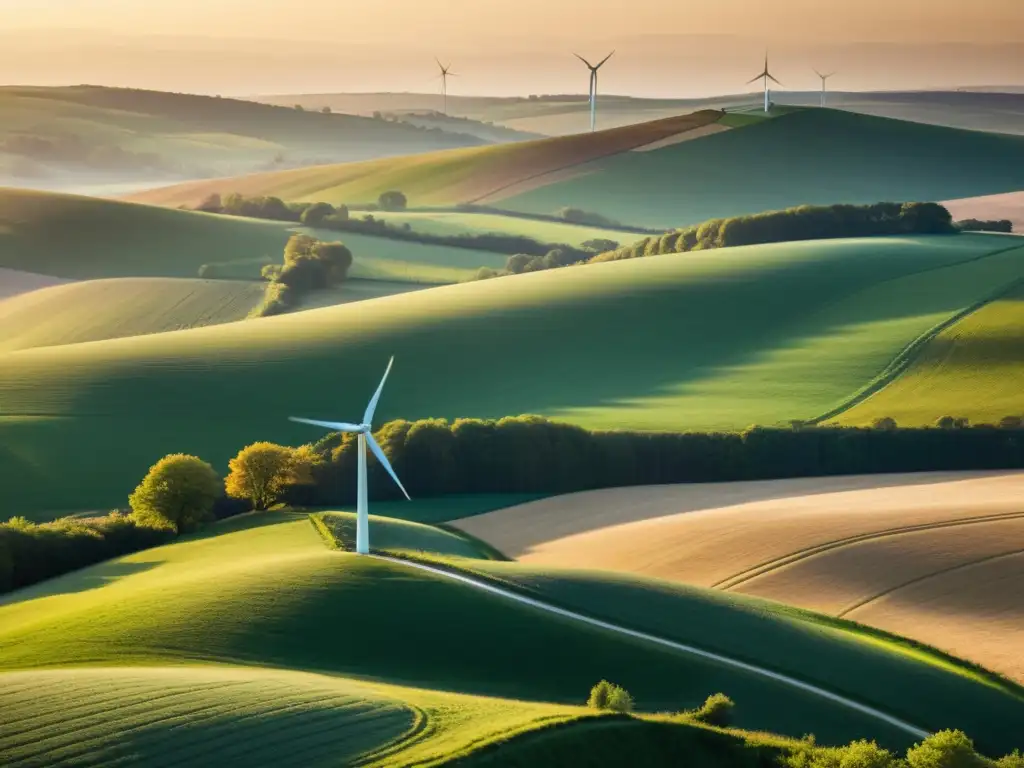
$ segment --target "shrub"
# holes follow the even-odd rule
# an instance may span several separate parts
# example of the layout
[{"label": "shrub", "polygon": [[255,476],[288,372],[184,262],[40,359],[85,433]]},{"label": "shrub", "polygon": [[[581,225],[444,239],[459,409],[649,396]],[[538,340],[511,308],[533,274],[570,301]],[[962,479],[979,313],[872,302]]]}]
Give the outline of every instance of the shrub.
[{"label": "shrub", "polygon": [[1001,758],[996,761],[997,768],[1024,768],[1024,755],[1019,750],[1015,750],[1014,752]]},{"label": "shrub", "polygon": [[896,420],[891,417],[883,417],[875,419],[872,423],[872,428],[876,430],[887,431],[891,431],[897,429],[898,427]]},{"label": "shrub", "polygon": [[625,713],[632,712],[634,705],[633,698],[625,689],[606,680],[602,680],[592,688],[588,699],[587,706],[596,709]]},{"label": "shrub", "polygon": [[890,752],[880,747],[876,742],[863,740],[853,742],[847,746],[833,747],[818,747],[812,738],[806,740],[789,756],[784,760],[784,764],[792,768],[900,768],[905,765]]},{"label": "shrub", "polygon": [[219,193],[212,193],[205,198],[200,204],[196,206],[195,210],[204,212],[215,213],[222,213],[223,207],[221,197]]},{"label": "shrub", "polygon": [[316,458],[309,448],[296,449],[267,442],[258,442],[243,448],[229,463],[230,472],[225,481],[227,495],[232,498],[249,500],[256,510],[266,509],[281,500],[289,486],[312,484],[312,466]]},{"label": "shrub", "polygon": [[1009,220],[987,220],[967,219],[955,222],[954,226],[961,231],[968,232],[973,231],[988,232],[1009,233],[1013,233],[1013,223]]},{"label": "shrub", "polygon": [[211,465],[194,456],[183,454],[173,454],[165,457],[152,466],[143,480],[128,499],[136,524],[153,527],[168,527],[180,533],[194,529],[211,518],[213,506],[223,489],[220,479]]},{"label": "shrub", "polygon": [[906,760],[910,768],[985,768],[988,762],[975,752],[973,742],[960,730],[944,730],[933,734],[920,743],[908,750]]},{"label": "shrub", "polygon": [[395,190],[382,193],[378,199],[378,205],[381,211],[401,211],[406,209],[408,202],[406,197],[402,192]]},{"label": "shrub", "polygon": [[717,693],[708,697],[702,706],[690,714],[693,719],[699,722],[720,727],[729,727],[732,723],[735,705],[729,697],[721,693]]},{"label": "shrub", "polygon": [[617,223],[603,215],[573,207],[565,207],[560,209],[555,213],[556,217],[570,223],[611,228],[617,226]]}]

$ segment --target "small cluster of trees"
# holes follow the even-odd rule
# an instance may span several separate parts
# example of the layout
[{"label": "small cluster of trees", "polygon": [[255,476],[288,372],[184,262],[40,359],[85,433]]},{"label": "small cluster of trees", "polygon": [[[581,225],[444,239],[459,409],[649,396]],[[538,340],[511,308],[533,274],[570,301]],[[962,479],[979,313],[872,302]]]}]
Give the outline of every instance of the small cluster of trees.
[{"label": "small cluster of trees", "polygon": [[820,747],[812,736],[806,737],[782,758],[781,765],[787,768],[1024,768],[1024,755],[1017,751],[998,759],[992,759],[978,753],[971,739],[961,730],[943,730],[932,734],[907,750],[905,757],[901,758],[872,741],[862,740],[855,741],[846,746],[832,747]]},{"label": "small cluster of trees", "polygon": [[283,313],[295,306],[306,293],[331,287],[344,281],[353,262],[352,252],[341,242],[323,242],[309,236],[296,234],[291,237],[285,247],[283,265],[270,264],[262,268],[261,275],[268,283],[263,302],[253,311],[252,316],[268,316]]},{"label": "small cluster of trees", "polygon": [[623,248],[597,256],[592,261],[596,262],[767,243],[840,238],[921,234],[952,234],[958,231],[948,210],[935,203],[877,203],[869,205],[804,206],[746,216],[716,219],[654,237],[646,238]]},{"label": "small cluster of trees", "polygon": [[619,226],[617,222],[601,214],[590,212],[574,207],[564,207],[555,212],[555,218],[573,224],[592,226],[604,228],[615,228]]},{"label": "small cluster of trees", "polygon": [[986,232],[1009,233],[1013,233],[1013,223],[1009,220],[988,220],[966,219],[955,222],[954,226],[960,231],[967,232]]},{"label": "small cluster of trees", "polygon": [[574,265],[587,262],[596,255],[618,247],[618,242],[605,239],[594,239],[583,242],[579,248],[560,244],[553,247],[541,254],[517,253],[509,257],[503,270],[497,270],[485,267],[479,269],[475,276],[477,280],[498,277],[513,274],[521,274]]}]

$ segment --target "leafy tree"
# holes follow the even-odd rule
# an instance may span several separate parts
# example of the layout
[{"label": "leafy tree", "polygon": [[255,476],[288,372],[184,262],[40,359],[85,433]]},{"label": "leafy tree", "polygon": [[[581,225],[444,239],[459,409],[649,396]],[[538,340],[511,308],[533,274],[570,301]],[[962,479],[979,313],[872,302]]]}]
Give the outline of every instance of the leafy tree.
[{"label": "leafy tree", "polygon": [[289,486],[312,484],[312,466],[315,462],[315,457],[310,448],[296,449],[267,442],[257,442],[242,449],[229,463],[230,472],[225,481],[226,490],[229,497],[249,500],[255,509],[266,509],[280,500]]},{"label": "leafy tree", "polygon": [[395,190],[387,191],[381,194],[378,199],[378,205],[381,210],[388,211],[401,211],[406,209],[408,202],[406,197],[402,192]]},{"label": "leafy tree", "polygon": [[217,193],[212,193],[205,198],[196,208],[195,210],[204,212],[217,213],[222,212],[223,206],[221,196]]},{"label": "leafy tree", "polygon": [[533,257],[527,254],[516,254],[511,256],[507,259],[505,268],[507,272],[514,274],[523,273],[531,262]]},{"label": "leafy tree", "polygon": [[583,249],[597,253],[603,253],[608,251],[612,251],[618,248],[620,244],[614,240],[599,238],[584,241],[581,245]]},{"label": "leafy tree", "polygon": [[717,693],[708,697],[700,708],[691,713],[692,718],[699,722],[720,727],[726,727],[731,726],[735,707],[734,702],[727,696],[721,693]]},{"label": "leafy tree", "polygon": [[891,417],[880,417],[882,418],[875,419],[872,424],[872,428],[878,430],[890,431],[899,428],[896,420]]},{"label": "leafy tree", "polygon": [[985,768],[988,762],[975,752],[973,742],[960,730],[944,730],[933,734],[920,743],[908,750],[906,760],[910,768]]},{"label": "leafy tree", "polygon": [[323,106],[321,110],[322,115],[323,114],[331,114],[332,110],[330,106]]},{"label": "leafy tree", "polygon": [[322,202],[318,202],[306,208],[301,214],[300,222],[308,226],[319,226],[326,218],[335,214],[335,210],[333,206],[328,203]]},{"label": "leafy tree", "polygon": [[223,486],[216,472],[211,465],[194,456],[183,454],[173,454],[165,457],[152,466],[143,480],[128,499],[137,524],[155,527],[170,527],[179,533],[192,530],[211,518],[214,504],[223,491]]}]

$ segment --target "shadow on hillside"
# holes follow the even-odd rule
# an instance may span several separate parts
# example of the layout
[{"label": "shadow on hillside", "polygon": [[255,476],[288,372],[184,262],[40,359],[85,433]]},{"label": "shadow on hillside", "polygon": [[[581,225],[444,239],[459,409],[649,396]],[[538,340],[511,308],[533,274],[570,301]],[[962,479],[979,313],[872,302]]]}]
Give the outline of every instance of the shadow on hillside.
[{"label": "shadow on hillside", "polygon": [[109,585],[123,578],[150,570],[162,564],[160,560],[145,562],[129,562],[114,560],[87,567],[83,569],[62,575],[0,596],[0,606],[42,598],[84,592]]}]

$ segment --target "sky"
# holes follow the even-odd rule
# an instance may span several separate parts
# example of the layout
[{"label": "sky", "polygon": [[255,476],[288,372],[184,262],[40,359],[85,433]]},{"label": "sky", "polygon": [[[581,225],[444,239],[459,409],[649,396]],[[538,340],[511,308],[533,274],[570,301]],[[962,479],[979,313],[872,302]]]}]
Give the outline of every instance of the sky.
[{"label": "sky", "polygon": [[261,93],[336,91],[420,91],[433,89],[433,56],[451,61],[461,77],[452,83],[452,93],[508,95],[578,91],[587,85],[571,52],[596,57],[616,48],[616,56],[603,74],[603,91],[647,96],[694,97],[744,90],[744,81],[756,74],[767,47],[784,85],[797,90],[814,87],[813,67],[841,69],[850,90],[1024,83],[1024,0],[1009,0],[699,0],[287,0],[0,0],[0,82],[15,84],[63,84],[83,82],[234,95]]}]

